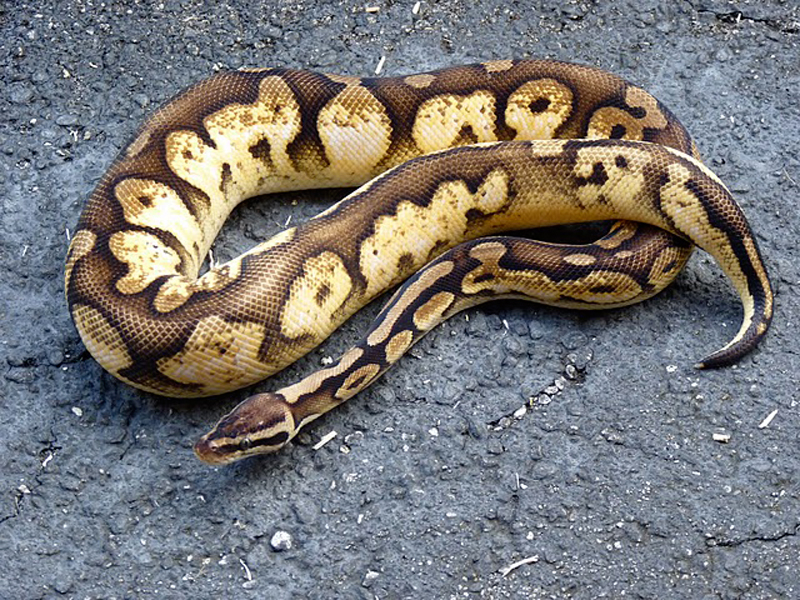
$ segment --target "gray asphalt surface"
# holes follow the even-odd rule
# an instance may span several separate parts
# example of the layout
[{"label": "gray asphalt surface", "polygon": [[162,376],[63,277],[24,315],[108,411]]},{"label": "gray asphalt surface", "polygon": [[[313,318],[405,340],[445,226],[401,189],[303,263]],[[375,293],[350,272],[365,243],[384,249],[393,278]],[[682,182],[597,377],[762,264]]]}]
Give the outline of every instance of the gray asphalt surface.
[{"label": "gray asphalt surface", "polygon": [[[0,261],[0,598],[279,598],[800,598],[800,419],[798,415],[798,260],[800,180],[800,13],[796,2],[649,1],[429,2],[347,2],[92,2],[4,3],[0,8],[3,92],[0,96]],[[86,353],[64,307],[62,276],[67,233],[100,175],[148,112],[186,86],[222,67],[284,65],[371,76],[384,56],[383,75],[403,74],[486,59],[530,56],[559,58],[607,68],[642,85],[671,107],[694,134],[707,162],[736,194],[756,231],[778,293],[775,325],[761,348],[734,367],[712,372],[694,371],[692,362],[731,338],[739,323],[739,302],[712,259],[698,253],[677,283],[659,297],[637,307],[589,315],[509,302],[470,311],[432,333],[393,371],[364,394],[317,422],[301,440],[279,455],[214,470],[193,459],[191,443],[251,390],[201,402],[171,402],[138,392],[109,377]],[[325,191],[250,203],[234,214],[214,252],[221,261],[238,254],[293,219],[308,218],[342,195]],[[254,390],[269,390],[291,382],[342,351],[365,329],[376,304],[345,325],[323,348]],[[311,446],[332,430],[339,436],[317,451]],[[530,559],[504,576],[500,569]]]}]

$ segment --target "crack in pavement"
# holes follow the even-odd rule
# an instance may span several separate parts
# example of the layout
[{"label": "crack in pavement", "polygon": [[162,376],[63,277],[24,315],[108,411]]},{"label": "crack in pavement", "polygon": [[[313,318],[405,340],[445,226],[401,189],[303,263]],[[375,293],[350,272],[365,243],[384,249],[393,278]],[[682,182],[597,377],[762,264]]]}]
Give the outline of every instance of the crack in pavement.
[{"label": "crack in pavement", "polygon": [[[40,465],[32,479],[35,483],[34,490],[38,485],[43,485],[39,477],[44,471],[48,463],[54,458],[56,454],[62,447],[57,445],[57,437],[52,427],[50,429],[50,439],[46,440],[47,445],[39,451]],[[23,483],[16,487],[14,495],[14,508],[13,513],[0,517],[0,524],[19,516],[22,511],[25,497],[33,494],[33,490]]]},{"label": "crack in pavement", "polygon": [[565,358],[564,365],[560,372],[549,385],[543,387],[537,392],[531,395],[526,402],[513,411],[493,420],[486,422],[486,426],[492,431],[499,431],[509,428],[514,421],[521,420],[529,410],[533,410],[538,406],[545,406],[551,403],[554,398],[561,395],[565,390],[581,384],[586,380],[586,374],[589,364],[593,358],[593,350],[589,347],[567,353]]},{"label": "crack in pavement", "polygon": [[714,10],[709,8],[696,8],[698,13],[709,13],[714,15],[717,20],[727,24],[737,24],[743,21],[764,24],[771,28],[784,33],[796,33],[800,32],[800,19],[788,16],[788,14],[773,18],[765,17],[759,17],[746,14],[740,10],[727,11],[723,12]]},{"label": "crack in pavement", "polygon": [[706,547],[737,547],[748,543],[757,542],[777,542],[788,537],[793,537],[800,533],[800,522],[795,524],[792,530],[783,531],[772,535],[758,535],[746,537],[738,539],[723,540],[719,541],[713,537],[706,539]]}]

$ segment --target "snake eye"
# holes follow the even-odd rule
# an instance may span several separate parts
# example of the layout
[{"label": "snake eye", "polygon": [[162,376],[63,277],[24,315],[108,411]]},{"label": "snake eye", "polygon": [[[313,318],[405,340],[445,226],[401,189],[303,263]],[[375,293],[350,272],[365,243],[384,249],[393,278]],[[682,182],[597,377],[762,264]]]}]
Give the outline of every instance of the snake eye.
[{"label": "snake eye", "polygon": [[249,436],[245,436],[239,444],[239,448],[240,450],[245,451],[249,450],[252,446],[252,440]]}]

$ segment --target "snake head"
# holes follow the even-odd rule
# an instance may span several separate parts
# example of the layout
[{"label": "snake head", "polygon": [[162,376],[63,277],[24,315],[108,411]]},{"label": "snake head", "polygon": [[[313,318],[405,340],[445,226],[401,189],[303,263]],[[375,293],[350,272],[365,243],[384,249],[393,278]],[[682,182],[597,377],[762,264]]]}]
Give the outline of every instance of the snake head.
[{"label": "snake head", "polygon": [[194,446],[194,452],[199,459],[209,464],[218,465],[230,463],[254,455],[275,452],[284,446],[297,432],[291,409],[280,394],[264,393],[249,397],[219,421],[213,429],[202,437]]}]

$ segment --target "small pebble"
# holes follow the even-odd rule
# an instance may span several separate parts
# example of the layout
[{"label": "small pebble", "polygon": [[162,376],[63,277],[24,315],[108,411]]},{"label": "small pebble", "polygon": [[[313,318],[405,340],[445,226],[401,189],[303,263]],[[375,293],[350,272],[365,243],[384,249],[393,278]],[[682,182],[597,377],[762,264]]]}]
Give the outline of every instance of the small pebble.
[{"label": "small pebble", "polygon": [[586,335],[580,332],[572,332],[564,337],[562,343],[567,350],[571,350],[573,351],[583,346],[585,346],[588,341],[588,339]]},{"label": "small pebble", "polygon": [[573,364],[568,364],[565,368],[565,374],[568,379],[573,380],[577,379],[578,372],[576,368]]},{"label": "small pebble", "polygon": [[379,573],[371,570],[368,570],[363,579],[361,585],[366,588],[369,588],[373,583],[379,576]]},{"label": "small pebble", "polygon": [[13,84],[9,87],[8,91],[11,101],[17,104],[28,104],[32,99],[34,94],[32,88],[24,84]]},{"label": "small pebble", "polygon": [[78,116],[71,114],[62,114],[56,118],[56,124],[60,126],[75,126],[78,122]]},{"label": "small pebble", "polygon": [[292,545],[292,539],[291,534],[285,531],[281,531],[279,530],[274,533],[270,541],[270,545],[274,551],[279,552],[291,549]]}]

